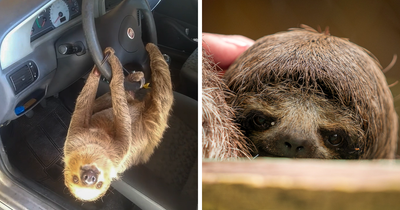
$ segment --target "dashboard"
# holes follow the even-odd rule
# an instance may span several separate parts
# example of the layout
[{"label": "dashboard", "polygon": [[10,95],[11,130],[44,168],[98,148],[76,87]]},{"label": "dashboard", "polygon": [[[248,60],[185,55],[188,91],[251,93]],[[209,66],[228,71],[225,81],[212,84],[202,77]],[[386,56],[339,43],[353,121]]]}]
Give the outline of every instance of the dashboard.
[{"label": "dashboard", "polygon": [[82,1],[74,0],[57,0],[48,7],[43,10],[36,18],[32,27],[30,37],[31,42],[58,27],[77,17],[81,14],[81,10],[80,6]]}]

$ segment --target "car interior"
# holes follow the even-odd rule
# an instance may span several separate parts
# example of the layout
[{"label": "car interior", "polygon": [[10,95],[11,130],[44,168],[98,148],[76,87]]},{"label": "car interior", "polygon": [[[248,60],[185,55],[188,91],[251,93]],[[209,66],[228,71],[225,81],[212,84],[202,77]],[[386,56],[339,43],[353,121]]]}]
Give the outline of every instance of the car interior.
[{"label": "car interior", "polygon": [[[0,5],[0,79],[0,170],[32,196],[39,198],[57,209],[195,209],[198,205],[198,142],[197,115],[198,80],[197,76],[198,16],[198,0],[39,0],[23,1],[1,0]],[[109,46],[113,47],[126,72],[143,71],[147,82],[151,79],[149,61],[144,45],[150,42],[157,44],[170,67],[174,93],[174,103],[167,129],[159,146],[146,164],[134,166],[124,173],[112,186],[103,198],[94,202],[82,202],[73,197],[64,185],[62,153],[64,143],[76,98],[85,83],[85,79],[95,63],[102,62],[102,51]],[[110,70],[105,69],[102,74],[97,96],[109,91]],[[128,27],[133,27],[133,38],[126,36]]]}]

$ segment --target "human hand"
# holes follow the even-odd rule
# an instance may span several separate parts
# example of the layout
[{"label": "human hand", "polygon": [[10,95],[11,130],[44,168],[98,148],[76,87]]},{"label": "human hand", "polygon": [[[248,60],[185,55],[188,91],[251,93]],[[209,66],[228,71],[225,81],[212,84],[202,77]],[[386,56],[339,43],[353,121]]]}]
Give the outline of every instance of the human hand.
[{"label": "human hand", "polygon": [[220,68],[225,70],[232,64],[235,59],[252,45],[254,44],[254,40],[240,35],[226,35],[207,33],[203,33],[203,40],[202,45],[204,50],[205,50],[213,57],[214,61]]}]

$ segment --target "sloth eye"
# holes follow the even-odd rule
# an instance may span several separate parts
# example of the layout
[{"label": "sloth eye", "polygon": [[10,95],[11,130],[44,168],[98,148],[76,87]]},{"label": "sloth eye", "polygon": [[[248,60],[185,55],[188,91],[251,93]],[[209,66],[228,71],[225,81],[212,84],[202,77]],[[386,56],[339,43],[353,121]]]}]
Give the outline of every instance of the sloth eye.
[{"label": "sloth eye", "polygon": [[73,181],[76,185],[77,183],[78,185],[79,179],[75,174],[73,177]]},{"label": "sloth eye", "polygon": [[266,130],[275,125],[275,121],[273,118],[266,116],[265,115],[261,113],[258,113],[253,115],[251,122],[253,126],[252,126],[255,130],[259,130],[261,131]]},{"label": "sloth eye", "polygon": [[265,124],[266,120],[263,116],[255,116],[253,119],[254,124],[258,125],[259,126],[263,126]]},{"label": "sloth eye", "polygon": [[99,182],[96,186],[97,189],[100,189],[102,186],[103,182]]},{"label": "sloth eye", "polygon": [[329,145],[335,147],[340,147],[344,144],[347,137],[346,133],[343,131],[322,131],[321,133],[323,137],[325,142]]},{"label": "sloth eye", "polygon": [[342,136],[337,134],[332,134],[334,135],[330,135],[328,138],[328,142],[334,146],[339,146],[343,141],[343,140]]},{"label": "sloth eye", "polygon": [[241,125],[243,130],[247,133],[251,133],[253,131],[263,131],[267,130],[276,124],[277,120],[276,118],[267,115],[260,111],[256,110],[251,110],[242,118],[238,121]]}]

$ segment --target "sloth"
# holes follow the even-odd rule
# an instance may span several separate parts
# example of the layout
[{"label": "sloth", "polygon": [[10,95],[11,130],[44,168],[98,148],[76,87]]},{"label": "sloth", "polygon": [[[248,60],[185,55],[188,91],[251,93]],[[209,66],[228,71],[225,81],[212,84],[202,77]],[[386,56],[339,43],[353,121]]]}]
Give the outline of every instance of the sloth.
[{"label": "sloth", "polygon": [[[151,83],[152,87],[147,95],[140,100],[136,96],[134,91],[124,91],[124,76],[121,65],[112,48],[105,49],[105,55],[109,54],[108,61],[111,66],[113,75],[110,85],[111,92],[95,99],[100,76],[95,66],[91,72],[77,100],[76,105],[70,124],[64,148],[64,160],[65,166],[64,173],[65,185],[76,198],[83,201],[93,201],[103,196],[113,180],[118,179],[120,174],[133,165],[147,162],[153,153],[154,149],[160,142],[167,125],[167,121],[173,101],[172,85],[168,66],[158,48],[153,44],[147,44],[146,49],[149,53],[151,72]],[[144,79],[142,71],[128,75],[126,80],[143,84]]]},{"label": "sloth", "polygon": [[[237,58],[224,75],[223,80],[227,88],[223,94],[226,99],[225,103],[233,110],[234,114],[232,120],[248,141],[248,149],[252,156],[284,157],[297,158],[342,159],[390,159],[395,158],[397,146],[397,137],[398,121],[394,106],[393,98],[377,58],[370,52],[346,39],[331,36],[327,30],[321,33],[307,26],[296,28],[264,37],[256,41],[254,45]],[[203,115],[203,121],[211,120]],[[212,148],[216,150],[224,150],[227,148]]]},{"label": "sloth", "polygon": [[250,152],[249,145],[246,141],[245,137],[240,130],[238,126],[234,121],[234,111],[226,102],[228,92],[226,92],[227,87],[217,73],[218,71],[217,66],[213,61],[211,56],[203,48],[202,70],[203,68],[202,75],[203,80],[202,83],[202,113],[203,117],[202,124],[203,134],[202,138],[203,146],[202,154],[204,158],[231,159],[242,157],[251,157]]}]

